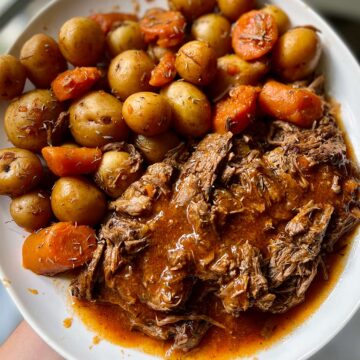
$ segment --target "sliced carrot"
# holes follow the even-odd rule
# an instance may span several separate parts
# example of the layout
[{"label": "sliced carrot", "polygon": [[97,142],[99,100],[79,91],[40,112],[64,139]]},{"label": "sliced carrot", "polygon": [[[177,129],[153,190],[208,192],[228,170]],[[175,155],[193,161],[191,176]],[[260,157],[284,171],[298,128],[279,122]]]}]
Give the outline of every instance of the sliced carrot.
[{"label": "sliced carrot", "polygon": [[115,12],[113,13],[97,13],[90,16],[90,18],[97,22],[100,26],[104,33],[106,34],[115,27],[119,25],[122,22],[126,20],[138,21],[138,17],[136,16],[137,15],[124,13]]},{"label": "sliced carrot", "polygon": [[302,127],[310,127],[314,121],[320,119],[323,115],[323,101],[319,96],[309,90],[296,88],[274,81],[268,81],[264,86],[259,97],[259,103],[262,110],[265,114],[280,120],[291,122]]},{"label": "sliced carrot", "polygon": [[173,53],[169,51],[161,58],[159,63],[154,69],[151,74],[150,85],[157,87],[161,87],[171,82],[176,76],[176,70],[175,65],[176,57]]},{"label": "sliced carrot", "polygon": [[28,236],[25,241],[22,248],[23,266],[37,274],[44,275],[54,275],[83,265],[91,259],[97,243],[95,230],[87,226],[77,226],[69,222],[60,222]]},{"label": "sliced carrot", "polygon": [[242,132],[254,119],[256,115],[256,110],[257,100],[260,89],[256,87],[246,85],[242,85],[230,90],[229,97],[221,101],[216,104],[213,122],[213,127],[215,132],[222,133],[229,131],[233,132],[235,134]]},{"label": "sliced carrot", "polygon": [[278,28],[274,17],[271,15],[262,11],[255,10],[248,12],[241,16],[234,26],[232,36],[232,45],[235,53],[245,60],[254,60],[263,56],[272,50],[278,38]]},{"label": "sliced carrot", "polygon": [[102,75],[100,70],[95,67],[79,67],[72,70],[68,70],[58,75],[53,81],[51,85],[53,90],[54,94],[59,101],[63,101],[77,98],[83,95],[90,90],[93,85],[100,79]]},{"label": "sliced carrot", "polygon": [[101,163],[102,153],[100,149],[83,147],[81,148],[57,147],[44,147],[42,150],[42,154],[50,170],[56,175],[61,177],[64,176],[72,176],[92,173],[96,171]]},{"label": "sliced carrot", "polygon": [[144,35],[144,39],[146,43],[155,42],[161,47],[165,47],[166,48],[176,46],[182,43],[184,38],[186,23],[184,16],[180,12],[172,11],[167,11],[159,9],[154,9],[147,12],[140,22],[140,28]]}]

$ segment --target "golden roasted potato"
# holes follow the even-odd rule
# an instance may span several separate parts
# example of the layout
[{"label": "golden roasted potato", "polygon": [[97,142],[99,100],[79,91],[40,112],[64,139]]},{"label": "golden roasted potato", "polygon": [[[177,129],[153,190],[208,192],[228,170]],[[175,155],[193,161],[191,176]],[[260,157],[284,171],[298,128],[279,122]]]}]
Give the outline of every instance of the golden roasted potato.
[{"label": "golden roasted potato", "polygon": [[94,185],[84,178],[78,177],[61,177],[54,185],[51,196],[51,206],[54,214],[59,221],[67,221],[74,222],[80,225],[86,225],[93,226],[101,223],[106,213],[106,207],[107,207],[105,195]]},{"label": "golden roasted potato", "polygon": [[123,116],[128,127],[137,134],[141,134],[147,136],[151,136],[158,135],[164,132],[169,128],[171,121],[171,114],[172,116],[171,108],[166,99],[157,93],[147,92],[139,92],[128,97],[124,103],[123,108]]},{"label": "golden roasted potato", "polygon": [[231,48],[231,25],[229,21],[224,17],[219,14],[210,14],[204,15],[197,19],[193,24],[191,30],[192,36],[197,40],[204,41],[208,43],[214,50],[217,57],[222,56],[230,52]]},{"label": "golden roasted potato", "polygon": [[20,60],[22,64],[26,69],[28,77],[37,88],[49,88],[52,82],[58,74],[66,70],[67,68],[67,63],[60,51],[56,41],[51,37],[44,34],[36,34],[24,43],[20,53]]},{"label": "golden roasted potato", "polygon": [[255,6],[255,0],[217,0],[221,13],[230,20],[232,21],[236,21],[242,14],[254,8]]},{"label": "golden roasted potato", "polygon": [[23,91],[26,79],[26,70],[18,59],[11,55],[0,55],[0,100],[8,100],[12,99],[17,96],[21,95],[22,91]]},{"label": "golden roasted potato", "polygon": [[180,76],[185,80],[196,85],[206,85],[211,82],[216,74],[216,54],[212,47],[207,42],[195,40],[187,43],[180,48],[176,57],[175,67]]},{"label": "golden roasted potato", "polygon": [[38,157],[28,150],[16,148],[6,148],[0,150],[0,195],[8,195],[14,197],[25,193],[37,186],[41,179],[43,174],[43,171],[41,163]]},{"label": "golden roasted potato", "polygon": [[216,0],[190,0],[192,1],[186,0],[169,0],[169,5],[171,9],[179,11],[189,20],[193,20],[202,15],[211,12],[214,7],[216,3]]},{"label": "golden roasted potato", "polygon": [[167,100],[172,108],[173,116],[173,123],[177,132],[183,135],[191,137],[199,137],[205,135],[211,128],[211,106],[205,94],[194,85],[184,81],[176,81],[162,89],[161,93]]},{"label": "golden roasted potato", "polygon": [[89,147],[99,147],[111,142],[125,140],[128,135],[128,128],[122,117],[122,103],[113,96],[100,90],[101,91],[92,92],[84,96],[72,104],[69,109],[70,119],[70,130],[74,138],[78,144]]},{"label": "golden roasted potato", "polygon": [[10,213],[16,224],[21,227],[31,231],[34,231],[47,226],[53,216],[51,208],[51,204],[49,196],[45,192],[39,191],[34,191],[15,198],[11,201],[10,208]]},{"label": "golden roasted potato", "polygon": [[55,98],[51,91],[42,89],[38,89],[25,93],[20,97],[11,102],[6,111],[4,123],[6,132],[9,139],[15,146],[36,152],[40,152],[43,147],[47,145],[48,134],[46,130],[53,127],[63,109],[62,105]]},{"label": "golden roasted potato", "polygon": [[290,25],[290,20],[287,14],[280,8],[274,5],[267,4],[263,9],[261,10],[265,12],[272,15],[275,19],[278,28],[279,34],[280,35],[286,32],[288,29]]},{"label": "golden roasted potato", "polygon": [[275,70],[284,80],[292,82],[304,79],[315,71],[321,57],[322,49],[320,38],[314,29],[304,27],[300,27],[289,30],[280,37],[274,49],[272,58],[273,62],[273,66]]},{"label": "golden roasted potato", "polygon": [[129,96],[137,92],[144,91],[151,91],[152,87],[148,84],[151,77],[151,72],[155,65],[153,61],[146,52],[139,50],[127,50],[113,59],[109,67],[108,74],[108,80],[113,93],[123,101]]},{"label": "golden roasted potato", "polygon": [[90,66],[95,65],[102,59],[105,42],[105,35],[96,21],[86,17],[74,17],[63,24],[59,32],[59,47],[65,59],[75,66]]}]

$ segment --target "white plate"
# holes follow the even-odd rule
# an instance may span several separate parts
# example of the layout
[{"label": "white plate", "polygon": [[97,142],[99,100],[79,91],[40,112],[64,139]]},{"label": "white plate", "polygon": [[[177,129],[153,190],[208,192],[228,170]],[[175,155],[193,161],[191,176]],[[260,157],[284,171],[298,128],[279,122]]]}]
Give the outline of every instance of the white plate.
[{"label": "white plate", "polygon": [[[61,280],[56,283],[51,279],[34,275],[21,267],[21,247],[25,233],[11,223],[4,223],[11,218],[8,211],[8,199],[1,197],[0,202],[0,232],[1,236],[0,259],[0,278],[11,281],[8,291],[24,317],[46,342],[67,359],[85,359],[89,360],[102,359],[149,359],[154,358],[135,350],[124,349],[104,341],[89,351],[93,336],[77,318],[70,329],[64,329],[62,321],[72,313],[66,302],[67,283]],[[360,273],[360,238],[357,236],[342,276],[329,296],[314,315],[283,340],[264,352],[257,354],[259,360],[273,359],[281,360],[306,359],[322,347],[342,329],[360,305],[360,283],[357,278]],[[297,0],[275,0],[270,1],[280,6],[290,15],[294,25],[311,24],[321,30],[325,53],[323,65],[330,94],[342,104],[342,115],[346,129],[354,148],[356,156],[360,159],[360,102],[358,98],[360,91],[360,68],[347,48],[327,24],[306,5]],[[59,0],[53,2],[40,13],[20,36],[9,52],[18,56],[22,43],[32,35],[39,32],[45,32],[55,37],[62,23],[73,16],[87,15],[92,11],[111,11],[113,6],[120,5],[120,11],[132,12],[134,3],[130,0],[86,0]],[[142,11],[149,7],[166,5],[165,0],[156,0],[152,2],[140,1]],[[3,129],[0,129],[0,147],[8,146]],[[39,295],[32,295],[27,288],[33,288],[39,290]],[[0,109],[2,116],[5,108],[4,103]]]}]

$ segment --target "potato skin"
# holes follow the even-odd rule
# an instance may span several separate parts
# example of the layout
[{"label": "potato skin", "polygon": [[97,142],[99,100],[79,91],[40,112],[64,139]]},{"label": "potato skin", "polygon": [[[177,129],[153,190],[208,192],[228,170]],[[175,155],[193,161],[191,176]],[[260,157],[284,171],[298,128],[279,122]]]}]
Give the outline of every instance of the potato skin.
[{"label": "potato skin", "polygon": [[292,82],[304,79],[315,71],[320,59],[322,51],[321,41],[317,33],[313,29],[305,28],[295,28],[288,31],[280,37],[274,49],[272,58],[274,70],[285,80]]},{"label": "potato skin", "polygon": [[56,42],[53,38],[44,34],[36,34],[24,43],[20,53],[20,60],[22,64],[26,69],[27,75],[34,85],[39,88],[49,88],[51,83],[57,75],[67,69],[67,65],[66,61],[62,55]]},{"label": "potato skin", "polygon": [[224,17],[218,14],[208,14],[202,16],[195,21],[192,26],[191,31],[192,34],[195,39],[198,40],[207,42],[214,50],[217,57],[223,56],[229,52],[231,48],[231,25],[229,21]]},{"label": "potato skin", "polygon": [[125,140],[128,135],[128,129],[122,117],[122,103],[113,96],[100,90],[101,91],[92,92],[84,96],[72,104],[69,109],[70,119],[70,130],[77,143],[87,147],[99,147],[111,142]]},{"label": "potato skin", "polygon": [[149,137],[141,135],[137,135],[134,141],[135,146],[139,149],[142,154],[149,164],[151,164],[163,161],[165,156],[168,151],[174,148],[180,144],[180,140],[176,134],[172,131],[166,131],[168,132],[155,136]]},{"label": "potato skin", "polygon": [[62,105],[60,104],[49,90],[37,89],[24,94],[10,103],[5,113],[5,118],[4,122],[5,130],[9,139],[15,146],[36,152],[40,152],[42,148],[47,145],[47,133],[46,128],[54,124],[63,109]]},{"label": "potato skin", "polygon": [[212,47],[207,42],[195,40],[187,43],[180,48],[176,57],[175,67],[180,76],[185,80],[196,85],[207,85],[212,81],[216,73],[216,54]]},{"label": "potato skin", "polygon": [[190,0],[192,1],[186,0],[168,0],[169,5],[171,9],[179,11],[189,20],[193,20],[202,15],[211,12],[215,5],[217,0]]},{"label": "potato skin", "polygon": [[151,91],[152,87],[148,84],[151,77],[151,72],[155,65],[152,59],[148,55],[147,53],[141,50],[128,50],[115,57],[111,62],[108,72],[108,80],[113,93],[123,101],[132,94],[143,91]]},{"label": "potato skin", "polygon": [[100,223],[105,215],[106,211],[106,199],[103,193],[98,188],[88,181],[80,177],[61,177],[54,185],[51,196],[51,203],[52,209],[56,217],[60,221],[65,221],[75,222],[80,225],[86,225],[93,226]]},{"label": "potato skin", "polygon": [[236,21],[242,14],[254,8],[255,6],[255,1],[253,0],[217,0],[221,13],[230,20],[232,21]]},{"label": "potato skin", "polygon": [[172,108],[173,116],[173,123],[177,132],[183,135],[191,137],[199,137],[205,135],[211,128],[211,106],[209,101],[203,92],[193,85],[184,81],[177,81],[162,89],[161,93],[167,100]]},{"label": "potato skin", "polygon": [[0,195],[8,195],[14,197],[25,193],[37,186],[41,179],[43,174],[43,169],[40,161],[38,157],[28,150],[16,148],[6,148],[0,150]]},{"label": "potato skin", "polygon": [[145,44],[142,35],[139,24],[134,21],[124,21],[115,29],[107,34],[106,40],[108,49],[112,58],[119,54],[127,50],[137,49],[141,50],[145,48]]},{"label": "potato skin", "polygon": [[26,70],[18,59],[11,55],[0,55],[0,100],[10,100],[17,96],[21,95],[22,91],[23,91],[26,79]]},{"label": "potato skin", "polygon": [[86,17],[74,17],[65,22],[62,26],[59,32],[59,48],[65,59],[75,66],[90,66],[95,65],[102,58],[105,41],[105,36],[98,23],[91,19]]},{"label": "potato skin", "polygon": [[165,132],[170,127],[172,113],[171,112],[171,108],[166,99],[157,93],[147,92],[139,92],[128,97],[124,103],[123,108],[123,116],[129,128],[137,134],[141,134],[147,136],[154,136]]},{"label": "potato skin", "polygon": [[290,25],[290,20],[287,14],[280,8],[274,5],[267,4],[262,10],[263,11],[270,14],[274,17],[278,27],[279,35],[285,33],[288,29]]},{"label": "potato skin", "polygon": [[40,191],[34,191],[15,198],[11,201],[10,208],[10,213],[16,224],[21,227],[31,231],[37,230],[44,227],[48,225],[53,215],[52,213],[50,199],[48,195],[44,192]]}]

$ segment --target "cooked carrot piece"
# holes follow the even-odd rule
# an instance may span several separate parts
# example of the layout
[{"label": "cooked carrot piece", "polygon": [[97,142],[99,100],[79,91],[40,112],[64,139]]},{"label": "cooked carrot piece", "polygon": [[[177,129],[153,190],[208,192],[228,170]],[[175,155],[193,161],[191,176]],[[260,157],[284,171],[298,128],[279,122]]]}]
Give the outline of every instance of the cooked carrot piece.
[{"label": "cooked carrot piece", "polygon": [[53,81],[51,85],[53,90],[54,94],[59,101],[63,101],[77,98],[81,96],[91,89],[91,88],[101,77],[101,71],[94,67],[79,67],[72,70],[68,70],[58,75]]},{"label": "cooked carrot piece", "polygon": [[59,222],[38,232],[33,233],[26,238],[22,248],[23,266],[37,274],[44,275],[54,275],[83,265],[87,262],[91,260],[93,252],[96,248],[96,235],[94,229],[87,226],[77,226],[69,222]]},{"label": "cooked carrot piece", "polygon": [[90,16],[90,18],[97,22],[100,26],[104,33],[106,34],[111,30],[122,22],[126,20],[138,21],[138,17],[136,15],[132,14],[113,12],[115,13],[97,13]]},{"label": "cooked carrot piece", "polygon": [[278,30],[276,22],[273,16],[262,11],[255,10],[248,12],[241,16],[234,26],[232,36],[232,45],[235,53],[245,60],[255,60],[267,54],[274,46],[278,38]]},{"label": "cooked carrot piece", "polygon": [[61,177],[64,176],[72,176],[92,173],[96,171],[101,163],[102,153],[100,149],[83,147],[81,148],[57,147],[44,147],[42,150],[42,154],[50,170],[56,175]]},{"label": "cooked carrot piece", "polygon": [[176,46],[183,42],[186,23],[184,16],[180,12],[172,11],[167,11],[159,9],[154,9],[149,11],[148,11],[140,22],[140,28],[144,35],[144,39],[146,43],[155,42],[161,47],[165,47],[166,48]]},{"label": "cooked carrot piece", "polygon": [[260,89],[256,87],[244,85],[241,85],[230,91],[229,97],[217,103],[215,107],[215,112],[213,122],[213,127],[215,132],[222,133],[229,131],[233,132],[235,135],[241,132],[254,120],[256,113],[256,108],[257,100]]},{"label": "cooked carrot piece", "polygon": [[291,122],[302,127],[310,127],[314,121],[320,119],[323,115],[323,101],[319,96],[309,90],[296,88],[274,81],[268,81],[264,86],[259,97],[259,103],[261,108],[264,113],[280,120]]},{"label": "cooked carrot piece", "polygon": [[169,83],[174,79],[176,75],[176,71],[175,64],[176,57],[173,53],[169,51],[161,58],[159,63],[154,69],[151,74],[150,85],[157,87],[161,87]]}]

